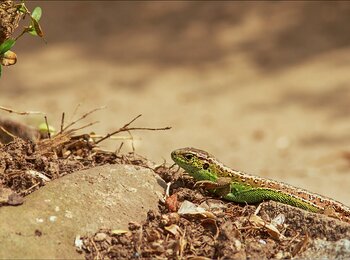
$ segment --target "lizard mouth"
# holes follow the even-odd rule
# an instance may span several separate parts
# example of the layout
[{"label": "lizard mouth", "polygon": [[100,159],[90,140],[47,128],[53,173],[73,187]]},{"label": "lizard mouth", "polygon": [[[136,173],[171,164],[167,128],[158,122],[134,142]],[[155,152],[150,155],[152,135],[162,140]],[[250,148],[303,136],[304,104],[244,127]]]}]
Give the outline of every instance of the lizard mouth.
[{"label": "lizard mouth", "polygon": [[180,154],[178,150],[176,150],[171,153],[171,157],[174,162],[180,166],[182,166],[183,165],[185,161],[181,159],[181,152]]},{"label": "lizard mouth", "polygon": [[179,150],[175,150],[171,153],[171,157],[173,161],[177,164],[182,167],[184,165],[186,165],[186,161],[181,152],[181,149],[177,149]]}]

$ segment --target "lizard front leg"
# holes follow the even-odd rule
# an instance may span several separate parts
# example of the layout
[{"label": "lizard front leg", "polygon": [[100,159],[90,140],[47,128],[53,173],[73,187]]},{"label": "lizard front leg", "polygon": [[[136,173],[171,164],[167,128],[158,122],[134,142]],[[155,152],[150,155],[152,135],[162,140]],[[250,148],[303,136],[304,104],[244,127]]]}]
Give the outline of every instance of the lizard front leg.
[{"label": "lizard front leg", "polygon": [[231,178],[227,177],[220,177],[215,181],[217,182],[205,180],[199,181],[196,182],[195,185],[205,189],[209,190],[214,193],[220,196],[220,197],[224,197],[226,194],[230,193],[231,189]]}]

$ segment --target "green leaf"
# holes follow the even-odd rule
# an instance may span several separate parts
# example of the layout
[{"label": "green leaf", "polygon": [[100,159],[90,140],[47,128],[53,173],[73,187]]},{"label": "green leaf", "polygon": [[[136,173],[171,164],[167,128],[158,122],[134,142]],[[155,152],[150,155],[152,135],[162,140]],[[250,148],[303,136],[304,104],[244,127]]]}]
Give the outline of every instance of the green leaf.
[{"label": "green leaf", "polygon": [[1,79],[2,71],[2,65],[0,63],[0,77]]},{"label": "green leaf", "polygon": [[38,35],[35,30],[33,26],[32,25],[26,29],[26,33],[27,32],[32,35],[34,36],[38,36]]},{"label": "green leaf", "polygon": [[30,26],[28,31],[31,35],[43,37],[44,35],[44,34],[39,23],[33,18],[32,19],[32,24]]},{"label": "green leaf", "polygon": [[40,19],[42,14],[42,9],[39,7],[35,7],[35,8],[32,13],[31,16],[36,22],[39,22]]},{"label": "green leaf", "polygon": [[48,125],[45,122],[41,123],[38,127],[39,131],[42,133],[48,133],[49,130],[50,134],[54,134],[56,131],[56,129],[52,126],[51,125],[47,126]]},{"label": "green leaf", "polygon": [[6,52],[11,49],[14,45],[16,41],[13,39],[7,39],[7,40],[3,42],[0,46],[0,55],[4,54]]}]

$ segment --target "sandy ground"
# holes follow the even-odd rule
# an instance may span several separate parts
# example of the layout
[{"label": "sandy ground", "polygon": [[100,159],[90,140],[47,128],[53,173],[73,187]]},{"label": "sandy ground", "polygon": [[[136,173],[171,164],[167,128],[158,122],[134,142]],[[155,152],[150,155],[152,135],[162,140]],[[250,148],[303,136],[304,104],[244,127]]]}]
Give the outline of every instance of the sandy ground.
[{"label": "sandy ground", "polygon": [[[106,104],[107,109],[93,114],[86,122],[101,121],[90,130],[103,134],[118,128],[138,114],[143,114],[134,126],[173,126],[172,130],[165,132],[134,132],[136,151],[159,163],[165,159],[170,162],[170,152],[176,148],[191,146],[204,149],[214,154],[229,166],[251,173],[284,181],[334,198],[350,205],[350,161],[344,158],[343,153],[350,150],[350,105],[350,35],[347,30],[350,19],[350,4],[346,2],[286,2],[272,3],[250,2],[208,2],[204,3],[182,2],[142,2],[64,1],[36,2],[28,2],[29,7],[40,5],[43,9],[42,26],[45,32],[47,44],[40,40],[27,36],[16,45],[15,50],[19,59],[15,67],[5,68],[0,84],[0,104],[20,110],[38,110],[47,112],[50,123],[59,128],[61,113],[65,111],[69,120],[77,104],[81,103],[78,114]],[[10,117],[36,125],[42,121],[42,117]],[[119,146],[118,140],[104,144],[113,150]],[[129,144],[124,151],[131,149]]]}]

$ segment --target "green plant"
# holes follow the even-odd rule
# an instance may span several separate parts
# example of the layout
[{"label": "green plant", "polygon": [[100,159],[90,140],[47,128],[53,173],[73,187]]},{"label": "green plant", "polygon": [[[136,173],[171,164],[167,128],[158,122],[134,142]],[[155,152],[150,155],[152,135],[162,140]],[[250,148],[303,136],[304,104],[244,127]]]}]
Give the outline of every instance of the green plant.
[{"label": "green plant", "polygon": [[[19,4],[15,4],[11,1],[0,0],[0,16],[1,20],[0,35],[0,78],[2,74],[2,66],[8,66],[13,65],[17,62],[17,57],[15,53],[11,50],[12,48],[20,37],[27,33],[31,35],[36,36],[42,37],[44,36],[43,32],[39,23],[42,13],[42,9],[39,7],[34,8],[33,12],[30,12],[23,2]],[[27,15],[30,17],[30,21],[29,25],[24,27],[23,31],[15,38],[11,38],[12,34],[14,30],[18,25],[19,21],[22,17],[24,20]]]}]

